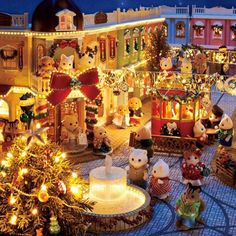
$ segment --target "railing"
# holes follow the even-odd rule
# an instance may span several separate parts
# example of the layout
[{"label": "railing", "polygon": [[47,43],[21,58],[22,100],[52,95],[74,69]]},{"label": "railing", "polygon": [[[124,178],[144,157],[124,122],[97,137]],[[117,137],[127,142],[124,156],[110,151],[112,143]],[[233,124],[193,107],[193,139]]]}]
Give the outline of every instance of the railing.
[{"label": "railing", "polygon": [[4,27],[4,26],[2,27],[7,28],[22,29],[27,29],[28,27],[28,13],[24,13],[23,15],[10,15],[12,19],[11,25],[9,26]]},{"label": "railing", "polygon": [[205,8],[193,8],[193,12],[196,14],[204,14],[205,12]]},{"label": "railing", "polygon": [[189,10],[188,7],[176,7],[176,14],[188,14]]},{"label": "railing", "polygon": [[194,6],[192,8],[193,15],[196,14],[196,15],[205,14],[216,16],[217,19],[217,15],[235,15],[236,13],[236,9],[233,8],[229,9],[221,7],[205,8],[207,7],[202,8]]},{"label": "railing", "polygon": [[32,75],[32,88],[36,90],[39,94],[46,95],[50,92],[50,79],[46,79],[38,76]]}]

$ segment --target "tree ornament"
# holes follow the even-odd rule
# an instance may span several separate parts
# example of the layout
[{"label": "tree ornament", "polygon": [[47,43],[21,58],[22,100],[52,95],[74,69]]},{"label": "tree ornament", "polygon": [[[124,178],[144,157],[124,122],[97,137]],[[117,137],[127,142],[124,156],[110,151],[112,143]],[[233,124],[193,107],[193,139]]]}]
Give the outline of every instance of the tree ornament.
[{"label": "tree ornament", "polygon": [[36,236],[43,236],[43,228],[38,228],[40,229],[36,229]]},{"label": "tree ornament", "polygon": [[61,179],[58,183],[58,189],[60,193],[65,194],[66,194],[66,191],[67,189],[65,184]]},{"label": "tree ornament", "polygon": [[47,189],[45,185],[42,185],[40,190],[38,194],[38,197],[39,201],[44,203],[48,201],[49,197],[49,195],[47,191]]},{"label": "tree ornament", "polygon": [[57,220],[57,217],[53,215],[52,215],[50,219],[50,225],[49,230],[50,234],[55,235],[59,234],[60,232],[60,226]]}]

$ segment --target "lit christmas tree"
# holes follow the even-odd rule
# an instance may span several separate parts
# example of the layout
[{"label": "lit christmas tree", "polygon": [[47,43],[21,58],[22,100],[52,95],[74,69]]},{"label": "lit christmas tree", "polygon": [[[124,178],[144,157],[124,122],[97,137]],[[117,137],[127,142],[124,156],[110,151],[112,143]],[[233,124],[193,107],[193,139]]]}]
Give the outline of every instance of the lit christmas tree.
[{"label": "lit christmas tree", "polygon": [[71,171],[70,163],[66,160],[65,154],[60,151],[60,147],[56,144],[43,139],[43,133],[45,133],[45,127],[40,129],[28,132],[28,136],[22,136],[15,139],[6,156],[2,161],[0,167],[0,199],[1,203],[0,208],[0,233],[7,235],[49,235],[53,234],[62,235],[78,235],[85,227],[83,224],[83,218],[81,213],[92,208],[93,203],[83,199],[83,194],[87,189],[87,182],[79,177],[77,173]]},{"label": "lit christmas tree", "polygon": [[160,29],[155,30],[157,31],[151,32],[150,31],[149,36],[147,45],[145,51],[145,56],[147,60],[147,64],[149,72],[150,71],[159,71],[160,69],[160,61],[162,57],[167,57],[169,52],[170,48],[167,42],[167,38],[166,37],[164,28],[163,27]]}]

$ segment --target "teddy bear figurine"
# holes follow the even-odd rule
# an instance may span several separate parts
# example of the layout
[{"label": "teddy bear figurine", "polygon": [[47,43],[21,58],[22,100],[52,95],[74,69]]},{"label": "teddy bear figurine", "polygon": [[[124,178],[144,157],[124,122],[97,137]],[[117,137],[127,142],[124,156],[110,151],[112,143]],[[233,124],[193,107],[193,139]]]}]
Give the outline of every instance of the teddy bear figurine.
[{"label": "teddy bear figurine", "polygon": [[147,185],[148,175],[148,164],[147,151],[142,149],[132,149],[132,151],[129,157],[129,166],[126,167],[127,172],[130,183],[138,186],[144,189],[146,189]]},{"label": "teddy bear figurine", "polygon": [[233,135],[234,137],[234,131],[233,122],[231,118],[227,115],[225,114],[220,123],[219,126],[218,136],[219,142],[222,146],[229,147],[232,145]]},{"label": "teddy bear figurine", "polygon": [[153,150],[153,143],[150,129],[149,129],[145,127],[141,127],[137,132],[135,136],[135,148],[140,149],[148,150],[147,151],[147,155],[148,159],[152,158],[153,156],[154,151]]},{"label": "teddy bear figurine", "polygon": [[206,129],[202,123],[201,124],[201,120],[197,120],[195,123],[193,128],[194,136],[197,140],[198,144],[198,147],[201,148],[205,145],[203,144],[208,144],[208,135],[206,133]]},{"label": "teddy bear figurine", "polygon": [[53,72],[56,72],[56,68],[54,67],[55,63],[54,59],[51,57],[47,56],[43,56],[40,60],[40,67],[38,73],[37,71],[37,75],[41,76],[44,79],[50,79]]},{"label": "teddy bear figurine", "polygon": [[124,105],[119,105],[117,109],[117,111],[114,116],[114,119],[112,120],[113,124],[114,124],[119,128],[125,129],[125,128],[129,127],[129,122],[130,118],[129,117],[129,110],[128,106]]},{"label": "teddy bear figurine", "polygon": [[82,131],[80,127],[79,126],[78,118],[77,115],[73,114],[67,114],[69,115],[65,115],[64,119],[62,124],[63,124],[61,132],[61,138],[60,136],[63,145],[65,145],[66,149],[70,150],[74,150],[85,149],[87,146],[87,144],[85,143],[81,146],[79,142],[80,135],[82,134]]},{"label": "teddy bear figurine", "polygon": [[157,163],[153,166],[152,172],[152,176],[150,181],[149,190],[150,195],[153,196],[157,197],[160,199],[165,199],[169,196],[171,189],[170,183],[169,180],[169,171],[170,173],[169,167],[167,163],[161,159],[159,159]]},{"label": "teddy bear figurine", "polygon": [[74,55],[67,56],[63,54],[61,54],[60,62],[59,64],[58,71],[64,73],[69,74],[73,73],[72,74],[74,73],[73,67],[74,59]]},{"label": "teddy bear figurine", "polygon": [[107,135],[107,133],[106,129],[102,126],[98,126],[94,127],[94,132],[93,147],[93,151],[95,155],[106,155],[112,153],[111,141],[110,140]]},{"label": "teddy bear figurine", "polygon": [[181,64],[180,68],[181,72],[181,76],[183,83],[186,83],[192,76],[192,64],[190,60],[191,59],[189,59],[185,57],[181,59],[180,58]]},{"label": "teddy bear figurine", "polygon": [[209,168],[206,167],[204,163],[200,161],[200,158],[202,154],[201,150],[195,147],[197,146],[193,145],[192,146],[189,150],[183,152],[183,154],[184,160],[182,164],[182,169],[183,183],[186,184],[190,183],[193,185],[198,186],[202,185],[203,178],[209,176],[210,172]]},{"label": "teddy bear figurine", "polygon": [[143,115],[142,108],[142,103],[140,99],[136,97],[134,97],[130,99],[129,98],[128,105],[130,113],[130,126],[136,126],[140,124],[141,122],[140,120]]},{"label": "teddy bear figurine", "polygon": [[186,190],[181,195],[178,199],[176,203],[176,217],[177,215],[176,227],[180,230],[187,230],[193,228],[196,222],[200,222],[203,223],[200,217],[205,208],[205,204],[203,200],[201,199],[200,195],[201,191],[201,187],[199,186],[193,186],[190,182],[187,186]]}]

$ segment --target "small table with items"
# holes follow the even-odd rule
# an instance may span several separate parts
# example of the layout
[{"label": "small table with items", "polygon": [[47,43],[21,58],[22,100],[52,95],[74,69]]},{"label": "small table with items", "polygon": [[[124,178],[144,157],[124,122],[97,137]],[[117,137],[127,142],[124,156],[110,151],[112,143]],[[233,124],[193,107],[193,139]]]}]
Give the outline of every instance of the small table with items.
[{"label": "small table with items", "polygon": [[208,139],[210,143],[213,143],[218,132],[218,130],[217,129],[209,128],[207,129],[206,130],[206,134],[208,135]]}]

